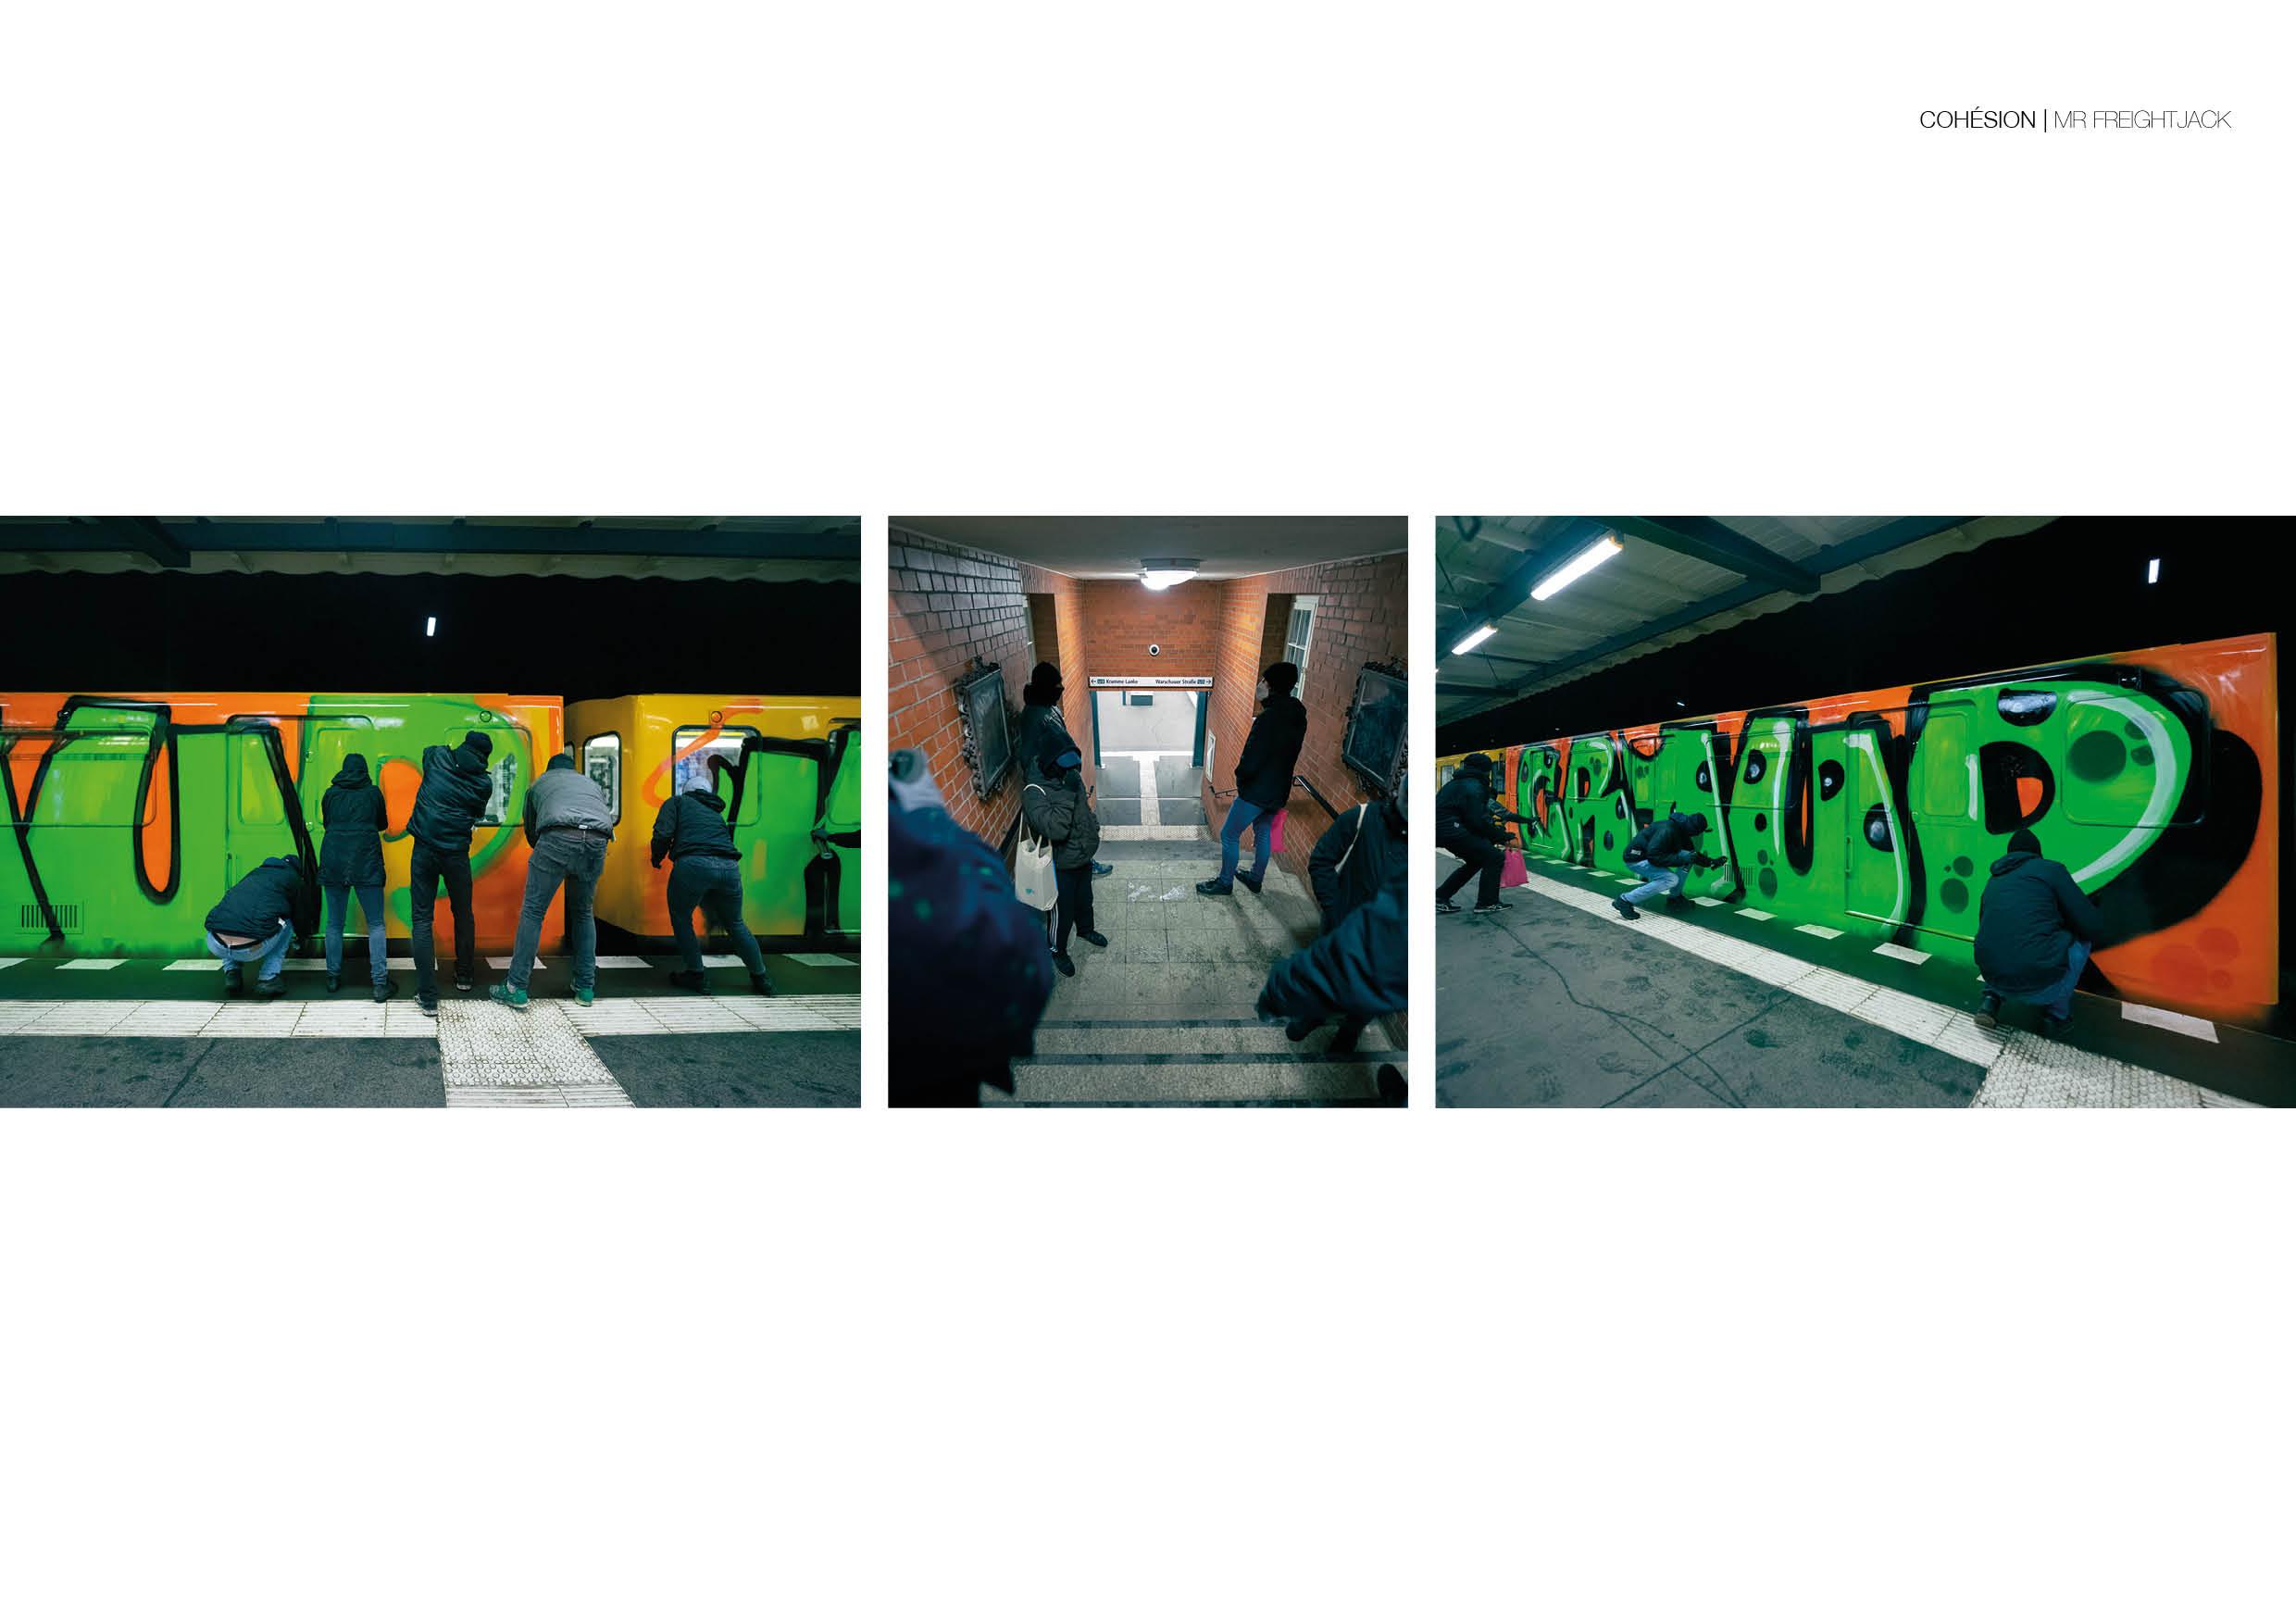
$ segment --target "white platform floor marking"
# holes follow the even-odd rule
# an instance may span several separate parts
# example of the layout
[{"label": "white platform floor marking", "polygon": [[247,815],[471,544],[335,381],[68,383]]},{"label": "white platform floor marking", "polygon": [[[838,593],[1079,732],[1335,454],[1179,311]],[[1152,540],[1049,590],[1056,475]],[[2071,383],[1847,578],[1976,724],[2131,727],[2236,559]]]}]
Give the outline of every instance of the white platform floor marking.
[{"label": "white platform floor marking", "polygon": [[1803,924],[1795,927],[1796,931],[1828,940],[1840,937],[1843,932],[1840,930],[1811,924]]},{"label": "white platform floor marking", "polygon": [[261,1000],[203,1001],[76,1000],[0,1005],[0,1036],[232,1037],[298,1038],[430,1038],[437,1026],[420,1016],[410,999],[375,1006],[369,999],[343,999],[324,1001]]},{"label": "white platform floor marking", "polygon": [[858,960],[854,956],[833,954],[811,953],[800,953],[783,956],[792,962],[817,968],[848,967],[857,964]]},{"label": "white platform floor marking", "polygon": [[1916,965],[1927,962],[1932,956],[1927,952],[1909,948],[1894,943],[1884,943],[1877,945],[1873,950],[1876,954]]},{"label": "white platform floor marking", "polygon": [[1715,897],[1705,897],[1702,896],[1691,899],[1696,906],[1709,907],[1727,906],[1726,899]]},{"label": "white platform floor marking", "polygon": [[0,969],[4,969],[27,961],[18,957],[0,958]]},{"label": "white platform floor marking", "polygon": [[2214,1043],[2219,1041],[2215,1024],[2204,1018],[2124,1002],[2121,1011],[2125,1019],[2197,1038]]},{"label": "white platform floor marking", "polygon": [[861,1023],[860,999],[856,993],[765,997],[748,996],[710,997],[691,995],[637,999],[602,999],[587,1010],[572,1005],[563,1006],[574,1029],[585,1036],[799,1031],[859,1031]]},{"label": "white platform floor marking", "polygon": [[1775,918],[1773,914],[1754,908],[1741,908],[1736,911],[1742,917],[1759,920],[1769,920]]},{"label": "white platform floor marking", "polygon": [[568,1012],[580,1006],[555,1000],[538,1000],[518,1010],[485,1000],[458,1000],[443,1004],[435,1024],[449,1108],[483,1106],[630,1106],[634,1104],[571,1021]]},{"label": "white platform floor marking", "polygon": [[[497,957],[488,957],[486,963],[492,968],[498,970],[506,970],[511,967],[512,957],[508,956]],[[537,956],[531,967],[536,971],[546,968],[546,961]]]},{"label": "white platform floor marking", "polygon": [[627,956],[600,956],[594,961],[598,969],[645,969],[653,968],[645,958]]},{"label": "white platform floor marking", "polygon": [[62,970],[83,971],[106,970],[115,968],[127,962],[125,958],[79,958],[68,962],[58,967]]}]

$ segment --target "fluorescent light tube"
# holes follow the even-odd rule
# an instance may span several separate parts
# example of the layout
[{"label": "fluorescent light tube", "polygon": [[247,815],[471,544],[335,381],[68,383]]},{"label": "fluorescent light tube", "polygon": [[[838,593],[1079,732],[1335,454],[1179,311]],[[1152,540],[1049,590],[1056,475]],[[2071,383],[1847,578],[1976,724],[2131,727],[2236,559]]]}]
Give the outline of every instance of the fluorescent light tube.
[{"label": "fluorescent light tube", "polygon": [[1579,552],[1538,583],[1529,594],[1534,601],[1545,601],[1622,550],[1621,545],[1614,536],[1607,535]]},{"label": "fluorescent light tube", "polygon": [[1467,634],[1453,646],[1451,653],[1454,656],[1466,654],[1495,634],[1497,628],[1495,623],[1486,622],[1477,630]]}]

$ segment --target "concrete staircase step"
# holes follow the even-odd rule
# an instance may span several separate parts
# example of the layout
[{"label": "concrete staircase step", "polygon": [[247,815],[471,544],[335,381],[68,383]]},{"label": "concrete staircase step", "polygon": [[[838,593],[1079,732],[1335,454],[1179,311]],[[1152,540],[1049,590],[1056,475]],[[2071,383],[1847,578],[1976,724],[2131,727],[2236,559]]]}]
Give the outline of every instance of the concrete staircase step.
[{"label": "concrete staircase step", "polygon": [[1192,1055],[1133,1056],[1109,1062],[1076,1056],[1073,1063],[1042,1059],[1018,1063],[1013,1070],[1017,1092],[1008,1102],[994,1091],[984,1091],[984,1102],[1023,1105],[1144,1105],[1239,1103],[1348,1103],[1378,1100],[1377,1061],[1302,1059],[1258,1054],[1231,1055],[1209,1061]]}]

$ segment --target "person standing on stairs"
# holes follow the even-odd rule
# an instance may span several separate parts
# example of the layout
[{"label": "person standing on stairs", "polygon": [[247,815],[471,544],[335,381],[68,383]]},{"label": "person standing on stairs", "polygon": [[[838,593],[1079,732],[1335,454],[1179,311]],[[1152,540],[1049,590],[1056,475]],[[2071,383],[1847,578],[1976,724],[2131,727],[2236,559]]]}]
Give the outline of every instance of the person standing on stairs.
[{"label": "person standing on stairs", "polygon": [[2004,856],[1994,861],[1980,900],[1980,919],[1973,948],[1985,988],[1975,1020],[1980,1028],[1994,1029],[2003,999],[2033,1005],[2042,1010],[2042,1036],[2061,1038],[2070,1026],[2072,994],[2104,929],[2103,916],[2062,864],[2043,857],[2038,836],[2028,828],[2012,834]]},{"label": "person standing on stairs", "polygon": [[421,756],[421,781],[406,830],[413,842],[410,861],[410,921],[418,1006],[426,1016],[436,1016],[438,997],[433,923],[440,885],[444,883],[455,928],[455,986],[465,993],[474,989],[476,938],[469,850],[474,826],[491,804],[494,782],[488,767],[493,743],[486,733],[472,729],[458,746],[431,745]]},{"label": "person standing on stairs", "polygon": [[[1399,781],[1394,796],[1363,804],[1333,823],[1315,846],[1308,862],[1310,883],[1322,912],[1324,935],[1334,933],[1347,918],[1377,898],[1387,886],[1391,876],[1407,868],[1404,786]],[[1326,1052],[1333,1054],[1354,1054],[1370,1017],[1351,1013],[1339,1017],[1339,1028]],[[1285,1036],[1294,1043],[1303,1041],[1323,1023],[1323,1016],[1300,1016],[1288,1024]]]},{"label": "person standing on stairs", "polygon": [[[1264,708],[1252,726],[1236,768],[1237,790],[1221,831],[1222,868],[1217,880],[1198,882],[1197,893],[1216,896],[1229,895],[1239,879],[1254,894],[1260,891],[1271,854],[1270,843],[1274,818],[1289,800],[1292,782],[1307,728],[1305,708],[1292,694],[1300,675],[1295,664],[1282,661],[1266,669],[1257,691]],[[1239,874],[1242,833],[1248,826],[1254,834],[1254,863],[1248,874]]]},{"label": "person standing on stairs", "polygon": [[568,932],[573,952],[572,987],[577,1002],[586,1007],[593,1001],[596,963],[595,890],[613,835],[614,818],[600,786],[580,769],[570,752],[555,753],[527,793],[523,822],[530,849],[519,920],[505,980],[489,990],[493,1002],[523,1008],[547,910],[562,886],[565,890]]},{"label": "person standing on stairs", "polygon": [[373,1001],[384,1003],[397,991],[388,973],[387,930],[384,905],[385,874],[381,836],[389,824],[383,795],[371,780],[366,756],[350,752],[321,799],[323,835],[319,857],[319,878],[327,904],[325,951],[330,993],[339,990],[349,897],[356,892],[367,928]]},{"label": "person standing on stairs", "polygon": [[1095,931],[1092,900],[1092,857],[1100,843],[1100,829],[1091,793],[1082,782],[1080,752],[1060,741],[1050,741],[1048,753],[1039,760],[1022,795],[1023,815],[1029,828],[1052,844],[1057,897],[1057,931],[1052,961],[1063,976],[1078,973],[1067,950],[1072,930],[1087,943],[1105,948],[1106,937]]},{"label": "person standing on stairs", "polygon": [[[1068,750],[1079,751],[1068,731],[1061,705],[1064,689],[1060,671],[1052,662],[1040,662],[1033,668],[1029,681],[1023,687],[1023,706],[1017,740],[1017,758],[1032,768],[1047,756]],[[1112,872],[1112,865],[1095,859],[1091,866],[1092,874],[1104,876]]]},{"label": "person standing on stairs", "polygon": [[1454,914],[1460,910],[1452,898],[1472,877],[1479,880],[1475,914],[1488,914],[1513,906],[1499,897],[1504,856],[1497,843],[1504,838],[1499,822],[1529,823],[1530,819],[1495,806],[1491,785],[1493,763],[1487,755],[1478,752],[1467,755],[1439,793],[1436,803],[1436,838],[1439,847],[1462,859],[1462,865],[1438,888],[1436,898],[1438,914]]},{"label": "person standing on stairs", "polygon": [[652,835],[652,866],[658,868],[666,858],[673,864],[668,886],[668,904],[683,968],[670,977],[673,983],[696,993],[707,991],[706,971],[692,918],[697,907],[731,940],[750,976],[753,991],[763,997],[772,995],[775,990],[764,966],[761,951],[742,918],[742,891],[739,852],[724,818],[724,800],[707,787],[697,786],[669,799],[657,816]]},{"label": "person standing on stairs", "polygon": [[1666,896],[1670,906],[1682,896],[1685,869],[1721,867],[1723,858],[1699,854],[1695,845],[1709,826],[1703,813],[1674,813],[1654,819],[1632,837],[1621,856],[1628,869],[1646,881],[1615,899],[1612,906],[1623,919],[1633,920],[1641,917],[1634,905],[1658,895]]}]

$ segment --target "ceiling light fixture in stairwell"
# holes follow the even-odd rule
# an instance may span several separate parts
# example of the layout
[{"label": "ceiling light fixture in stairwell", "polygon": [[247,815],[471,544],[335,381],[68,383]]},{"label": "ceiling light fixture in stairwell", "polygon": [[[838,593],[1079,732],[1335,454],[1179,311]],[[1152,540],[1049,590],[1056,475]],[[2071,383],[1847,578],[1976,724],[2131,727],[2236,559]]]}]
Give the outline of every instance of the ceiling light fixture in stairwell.
[{"label": "ceiling light fixture in stairwell", "polygon": [[1197,575],[1201,560],[1179,558],[1151,558],[1141,561],[1140,580],[1150,591],[1160,591],[1192,579]]}]

